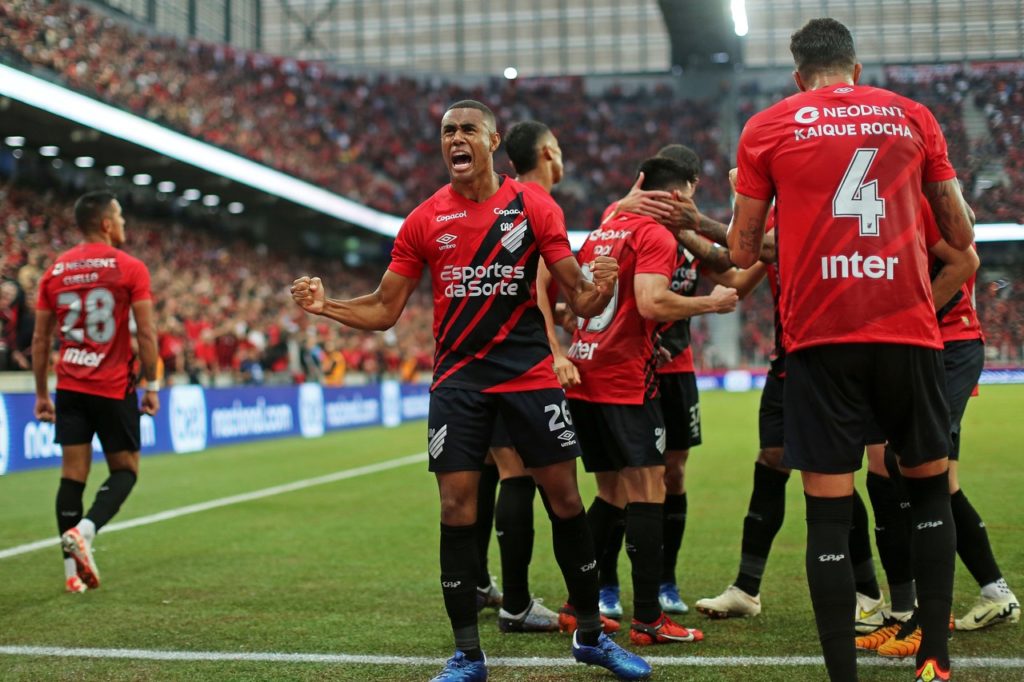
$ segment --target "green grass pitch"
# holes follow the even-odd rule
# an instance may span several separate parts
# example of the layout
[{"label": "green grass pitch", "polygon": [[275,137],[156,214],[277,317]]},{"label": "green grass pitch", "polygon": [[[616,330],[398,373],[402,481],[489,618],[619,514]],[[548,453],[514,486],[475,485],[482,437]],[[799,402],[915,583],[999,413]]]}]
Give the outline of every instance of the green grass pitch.
[{"label": "green grass pitch", "polygon": [[[232,652],[280,652],[425,656],[443,660],[453,649],[438,585],[438,507],[436,487],[423,462],[99,536],[96,555],[104,580],[102,589],[82,595],[63,594],[61,555],[55,547],[0,560],[0,646],[20,645]],[[279,441],[143,459],[140,482],[116,522],[424,451],[426,426],[419,422],[391,430],[366,429],[308,441]],[[681,561],[681,592],[688,603],[718,593],[734,578],[756,447],[757,392],[745,394],[708,393],[703,396],[704,445],[692,451],[688,472],[689,516]],[[1024,387],[985,387],[968,409],[964,427],[962,484],[987,524],[998,561],[1011,586],[1024,595],[1024,467],[1020,458],[1024,432]],[[786,522],[775,542],[762,592],[764,613],[754,620],[709,622],[697,613],[679,620],[705,630],[705,642],[644,650],[658,656],[786,656],[819,654],[803,571],[804,513],[797,477],[789,485]],[[0,654],[0,680],[186,680],[423,680],[441,666],[350,665],[314,663],[108,660]],[[0,477],[0,550],[52,536],[56,469]],[[484,647],[490,657],[569,657],[569,639],[564,635],[501,635],[490,610],[480,620]],[[816,667],[705,668],[662,666],[654,674],[660,680],[821,680],[825,673]],[[1024,655],[1022,627],[1005,625],[976,633],[957,633],[950,646],[954,657],[1019,657]],[[540,502],[531,589],[556,609],[564,598],[564,588],[551,553],[549,528]],[[492,680],[608,680],[610,674],[582,667],[493,668]],[[1024,680],[1024,668],[982,669],[957,669],[955,680]],[[958,615],[971,605],[978,588],[958,562],[954,608]],[[862,680],[910,680],[913,672],[906,665],[896,668],[862,667]],[[96,468],[86,495],[87,506],[106,472]],[[593,483],[580,472],[585,501],[592,499]],[[491,567],[499,568],[496,541],[491,544]]]}]

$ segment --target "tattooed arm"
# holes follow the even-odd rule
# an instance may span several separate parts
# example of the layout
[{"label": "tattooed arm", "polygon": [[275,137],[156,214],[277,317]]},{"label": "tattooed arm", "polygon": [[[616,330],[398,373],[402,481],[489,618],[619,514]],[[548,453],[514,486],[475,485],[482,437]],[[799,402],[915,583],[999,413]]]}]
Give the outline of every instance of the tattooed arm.
[{"label": "tattooed arm", "polygon": [[770,205],[770,201],[751,198],[741,194],[737,194],[734,207],[733,217],[727,235],[727,241],[732,262],[742,268],[748,268],[760,259],[762,245],[765,234],[764,229],[765,221]]},{"label": "tattooed arm", "polygon": [[686,231],[677,234],[677,241],[699,258],[703,267],[715,272],[723,272],[734,267],[729,255],[729,251],[706,239],[693,232]]},{"label": "tattooed arm", "polygon": [[940,233],[946,242],[955,249],[964,250],[970,247],[974,240],[974,231],[975,215],[963,197],[958,180],[954,178],[949,180],[938,182],[924,183],[923,192],[933,210]]}]

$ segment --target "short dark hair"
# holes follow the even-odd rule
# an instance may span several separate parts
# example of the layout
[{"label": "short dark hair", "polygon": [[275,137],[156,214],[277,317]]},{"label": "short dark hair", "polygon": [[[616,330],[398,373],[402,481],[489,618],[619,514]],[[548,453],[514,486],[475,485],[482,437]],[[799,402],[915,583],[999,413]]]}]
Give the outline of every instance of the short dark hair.
[{"label": "short dark hair", "polygon": [[701,164],[699,156],[690,148],[680,144],[671,144],[664,147],[658,151],[657,157],[666,158],[676,162],[687,172],[687,180],[691,183],[695,183],[699,176],[701,168]]},{"label": "short dark hair", "polygon": [[81,196],[74,205],[74,213],[77,226],[85,233],[93,232],[98,230],[102,219],[110,208],[111,203],[116,200],[116,196],[111,192],[103,190],[88,193]]},{"label": "short dark hair", "polygon": [[538,162],[538,148],[540,141],[551,131],[546,125],[538,121],[530,120],[517,123],[510,128],[504,137],[505,150],[517,173],[521,175],[535,169]]},{"label": "short dark hair", "polygon": [[687,171],[683,166],[669,158],[659,157],[653,157],[642,162],[638,170],[638,174],[642,172],[645,177],[641,189],[648,190],[670,190],[675,189],[691,181]]},{"label": "short dark hair", "polygon": [[808,21],[804,26],[792,34],[790,48],[798,72],[804,77],[810,76],[816,73],[833,70],[852,71],[857,62],[852,35],[845,25],[832,18],[817,18]]},{"label": "short dark hair", "polygon": [[458,101],[452,104],[447,108],[445,113],[455,109],[475,109],[483,112],[485,121],[490,125],[492,131],[496,131],[496,118],[492,110],[486,105],[476,100],[467,99]]}]

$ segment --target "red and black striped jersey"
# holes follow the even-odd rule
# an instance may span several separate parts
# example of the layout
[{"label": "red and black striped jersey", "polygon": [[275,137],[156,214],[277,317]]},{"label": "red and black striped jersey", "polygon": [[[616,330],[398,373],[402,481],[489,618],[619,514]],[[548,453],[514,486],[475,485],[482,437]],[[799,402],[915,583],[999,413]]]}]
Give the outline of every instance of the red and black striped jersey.
[{"label": "red and black striped jersey", "polygon": [[447,185],[419,206],[405,220],[396,238],[389,269],[402,276],[418,280],[425,265],[431,272],[434,306],[433,328],[435,340],[433,389],[441,386],[486,392],[509,392],[558,387],[543,319],[534,299],[539,258],[551,264],[572,256],[560,207],[542,190],[502,176],[498,192],[481,203],[464,198]]},{"label": "red and black striped jersey", "polygon": [[[673,355],[672,359],[657,369],[658,374],[694,372],[693,356],[691,346],[691,317],[662,325],[659,332],[664,346],[672,352],[682,350]],[[677,244],[677,255],[676,266],[670,281],[670,289],[675,293],[685,296],[696,296],[701,264],[700,259],[681,244]]]},{"label": "red and black striped jersey", "polygon": [[598,403],[619,404],[641,404],[656,393],[654,339],[658,324],[641,316],[637,307],[634,288],[634,276],[638,274],[658,274],[670,279],[676,260],[676,242],[669,232],[653,219],[630,213],[624,213],[592,232],[576,257],[582,265],[601,255],[615,257],[619,266],[618,281],[612,298],[601,314],[587,320],[580,319],[568,355],[579,368],[581,384],[567,390],[567,396]]}]

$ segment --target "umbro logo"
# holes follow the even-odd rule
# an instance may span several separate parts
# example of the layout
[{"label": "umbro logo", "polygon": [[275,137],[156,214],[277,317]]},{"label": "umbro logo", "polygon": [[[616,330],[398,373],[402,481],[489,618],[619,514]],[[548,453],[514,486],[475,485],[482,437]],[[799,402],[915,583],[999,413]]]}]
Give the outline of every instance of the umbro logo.
[{"label": "umbro logo", "polygon": [[436,459],[442,454],[447,431],[447,423],[436,429],[430,429],[428,433],[428,452],[431,458]]},{"label": "umbro logo", "polygon": [[527,233],[528,225],[528,221],[524,220],[503,236],[501,240],[502,245],[511,253],[514,253],[520,249]]},{"label": "umbro logo", "polygon": [[569,430],[564,430],[556,437],[562,441],[561,447],[565,448],[576,444],[576,435],[573,431]]},{"label": "umbro logo", "polygon": [[444,250],[453,249],[458,246],[454,243],[458,236],[448,233],[446,233],[436,239],[436,241],[442,246],[439,246],[439,250]]}]

